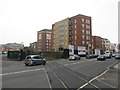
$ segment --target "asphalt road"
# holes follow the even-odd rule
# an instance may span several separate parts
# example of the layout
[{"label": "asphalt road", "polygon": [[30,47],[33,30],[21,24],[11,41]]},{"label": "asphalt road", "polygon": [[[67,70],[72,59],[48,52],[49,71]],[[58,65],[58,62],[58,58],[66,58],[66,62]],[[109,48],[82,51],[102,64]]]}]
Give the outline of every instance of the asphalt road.
[{"label": "asphalt road", "polygon": [[[89,88],[93,88],[96,90],[101,90],[101,88],[118,88],[116,87],[109,83],[109,84],[99,81],[98,78],[108,70],[110,66],[114,65],[114,64],[119,61],[114,59],[115,58],[109,59],[108,59],[105,61],[98,61],[95,59],[86,59],[82,58],[81,60],[75,61],[70,61],[67,59],[51,61],[48,61],[46,65],[45,66],[41,65],[33,66],[25,66],[23,61],[12,61],[2,60],[2,74],[0,74],[1,77],[2,75],[2,88],[49,88],[47,89],[51,88],[53,89],[58,88],[67,89],[67,90],[71,89],[75,90],[78,89]],[[117,83],[117,82],[118,81],[114,82]]]}]

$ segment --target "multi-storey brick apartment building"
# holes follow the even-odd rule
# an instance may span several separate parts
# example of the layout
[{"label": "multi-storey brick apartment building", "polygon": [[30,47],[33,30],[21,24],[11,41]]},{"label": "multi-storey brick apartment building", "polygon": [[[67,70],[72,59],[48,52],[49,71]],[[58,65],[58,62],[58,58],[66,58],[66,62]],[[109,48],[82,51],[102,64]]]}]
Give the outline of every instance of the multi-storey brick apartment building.
[{"label": "multi-storey brick apartment building", "polygon": [[104,44],[103,39],[99,36],[93,36],[92,39],[92,43],[93,47],[92,45],[93,50],[93,54],[95,54],[99,55],[103,53],[105,51],[103,50],[104,48],[103,49]]},{"label": "multi-storey brick apartment building", "polygon": [[51,51],[52,50],[51,45],[52,45],[51,42],[52,44],[51,39],[51,35],[52,31],[48,29],[44,29],[42,30],[37,32],[37,51]]},{"label": "multi-storey brick apartment building", "polygon": [[75,50],[79,49],[78,48],[78,46],[83,46],[87,48],[90,48],[89,52],[91,52],[92,40],[92,30],[91,17],[89,16],[87,16],[79,14],[80,15],[78,15],[68,18],[65,19],[55,23],[52,26],[52,50],[53,48],[56,52],[57,51],[61,49],[69,49],[69,45],[73,45]]}]

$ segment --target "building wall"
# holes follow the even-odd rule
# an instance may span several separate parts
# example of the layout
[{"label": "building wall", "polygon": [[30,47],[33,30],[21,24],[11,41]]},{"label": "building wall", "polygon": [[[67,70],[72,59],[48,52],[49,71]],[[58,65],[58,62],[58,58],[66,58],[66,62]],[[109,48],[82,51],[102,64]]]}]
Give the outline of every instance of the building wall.
[{"label": "building wall", "polygon": [[105,46],[105,53],[110,52],[110,41],[108,39],[104,38]]},{"label": "building wall", "polygon": [[30,43],[30,48],[35,52],[37,52],[37,42],[32,42],[34,43]]},{"label": "building wall", "polygon": [[67,18],[58,22],[56,22],[56,23],[52,25],[52,48],[56,51],[60,50],[58,49],[62,47],[65,49],[69,49],[69,45],[74,45],[74,46],[77,51],[78,46],[84,46],[91,49],[88,51],[91,52],[92,42],[92,30],[91,17],[79,14],[79,15],[74,16],[70,18]]},{"label": "building wall", "polygon": [[2,51],[7,51],[5,52],[10,51],[19,51],[19,50],[24,48],[24,45],[23,44],[15,43],[9,43],[2,45]]},{"label": "building wall", "polygon": [[98,36],[93,36],[93,45],[94,49],[100,49],[101,51],[102,47],[102,38]]},{"label": "building wall", "polygon": [[74,16],[70,18],[72,25],[71,26],[72,38],[71,36],[72,40],[71,45],[72,43],[75,47],[76,50],[77,48],[77,46],[86,46],[84,47],[88,48],[88,46],[92,46],[92,32],[91,21],[91,17],[79,14],[79,15]]},{"label": "building wall", "polygon": [[51,51],[52,49],[51,45],[52,46],[51,44],[52,42],[51,41],[51,37],[52,33],[51,30],[47,29],[43,29],[45,30],[38,31],[37,36],[37,50],[40,51]]},{"label": "building wall", "polygon": [[93,48],[92,48],[94,51],[93,55],[94,54],[99,55],[104,53],[104,52],[103,48],[104,50],[103,45],[104,43],[101,37],[99,36],[94,36],[92,37],[93,41],[92,39],[93,43],[92,41],[93,45]]},{"label": "building wall", "polygon": [[114,53],[115,53],[116,45],[115,43],[110,43],[110,51]]},{"label": "building wall", "polygon": [[103,38],[102,39],[102,49],[105,53],[105,42]]},{"label": "building wall", "polygon": [[53,33],[54,35],[54,37],[53,37],[52,37],[52,41],[53,39],[53,47],[55,51],[57,51],[61,48],[62,49],[63,48],[64,49],[68,49],[69,39],[69,18],[67,18],[65,19],[55,23],[52,28],[53,30],[52,31],[52,35],[53,36]]}]

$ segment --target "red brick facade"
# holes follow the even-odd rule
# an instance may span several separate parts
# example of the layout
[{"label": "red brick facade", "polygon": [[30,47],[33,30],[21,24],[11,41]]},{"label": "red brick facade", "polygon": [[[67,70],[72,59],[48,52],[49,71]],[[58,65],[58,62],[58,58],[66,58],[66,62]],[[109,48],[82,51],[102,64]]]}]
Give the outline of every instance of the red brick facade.
[{"label": "red brick facade", "polygon": [[102,46],[103,41],[101,37],[97,36],[93,36],[93,49],[101,49],[102,51],[103,48],[103,44]]},{"label": "red brick facade", "polygon": [[38,31],[37,36],[37,50],[40,51],[51,51],[52,49],[52,45],[51,36],[51,32],[52,34],[51,30],[45,29],[44,30]]},{"label": "red brick facade", "polygon": [[70,29],[70,33],[73,34],[69,36],[70,43],[69,41],[70,44],[75,46],[75,49],[77,49],[77,46],[85,46],[87,49],[88,45],[91,46],[92,46],[92,32],[91,21],[91,17],[79,14],[79,15],[74,16],[70,18],[70,24],[71,22]]}]

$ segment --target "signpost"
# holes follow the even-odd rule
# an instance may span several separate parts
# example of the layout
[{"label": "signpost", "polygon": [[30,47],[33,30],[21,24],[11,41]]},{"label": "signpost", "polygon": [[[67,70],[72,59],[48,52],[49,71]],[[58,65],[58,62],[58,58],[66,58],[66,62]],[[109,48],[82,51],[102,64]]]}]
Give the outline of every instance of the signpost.
[{"label": "signpost", "polygon": [[69,45],[69,55],[73,55],[74,53],[74,46],[73,45]]},{"label": "signpost", "polygon": [[86,47],[84,46],[78,46],[78,55],[86,55]]}]

